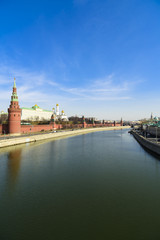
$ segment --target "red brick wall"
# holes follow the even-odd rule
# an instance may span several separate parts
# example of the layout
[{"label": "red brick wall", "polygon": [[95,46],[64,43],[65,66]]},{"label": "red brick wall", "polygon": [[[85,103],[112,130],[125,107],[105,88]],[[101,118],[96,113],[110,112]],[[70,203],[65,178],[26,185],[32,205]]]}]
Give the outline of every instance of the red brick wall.
[{"label": "red brick wall", "polygon": [[66,128],[72,128],[70,129],[75,128],[83,128],[83,124],[66,124],[62,127],[65,129]]},{"label": "red brick wall", "polygon": [[21,133],[31,133],[36,132],[47,131],[57,129],[61,129],[62,127],[63,126],[59,124],[55,124],[53,129],[53,125],[51,124],[49,125],[21,125]]},{"label": "red brick wall", "polygon": [[53,129],[54,128],[50,125],[21,125],[21,133],[31,133],[36,132],[45,131]]},{"label": "red brick wall", "polygon": [[[55,124],[54,122],[54,128],[52,124],[44,125],[21,125],[21,133],[30,133],[36,132],[47,131],[57,129],[62,129],[63,126],[59,124]],[[114,125],[114,123],[109,123],[105,124],[87,124],[86,126],[87,128],[96,127],[113,127]],[[8,125],[6,124],[0,124],[0,134],[7,134],[8,132]],[[83,128],[83,124],[66,124],[64,127],[64,129],[67,128]],[[121,126],[121,123],[116,123],[116,126]]]},{"label": "red brick wall", "polygon": [[[116,123],[114,126],[114,123],[97,124],[93,123],[95,124],[86,124],[87,129],[88,128],[95,127],[108,127],[121,126],[121,124],[120,123]],[[84,124],[67,124],[63,126],[64,130],[66,128],[83,128],[84,126]]]},{"label": "red brick wall", "polygon": [[121,123],[116,123],[116,126],[121,126]]}]

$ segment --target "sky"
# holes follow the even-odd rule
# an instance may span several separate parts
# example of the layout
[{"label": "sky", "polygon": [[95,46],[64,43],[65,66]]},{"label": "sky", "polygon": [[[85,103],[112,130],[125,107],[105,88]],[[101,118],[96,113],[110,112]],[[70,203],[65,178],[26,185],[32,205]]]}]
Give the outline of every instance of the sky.
[{"label": "sky", "polygon": [[0,110],[7,111],[10,102],[10,98],[12,91],[14,76],[16,81],[20,107],[30,107],[37,103],[43,109],[51,110],[58,103],[60,106],[60,110],[64,110],[67,116],[76,116],[95,117],[99,119],[116,120],[123,118],[125,120],[136,120],[144,118],[149,118],[152,111],[154,116],[160,116],[160,0],[41,0],[0,0]]}]

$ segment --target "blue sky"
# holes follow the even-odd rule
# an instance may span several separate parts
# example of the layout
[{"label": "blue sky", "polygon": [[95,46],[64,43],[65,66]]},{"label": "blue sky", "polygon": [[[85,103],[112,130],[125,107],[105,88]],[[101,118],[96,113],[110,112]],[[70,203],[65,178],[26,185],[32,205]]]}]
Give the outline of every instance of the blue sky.
[{"label": "blue sky", "polygon": [[127,120],[138,119],[149,117],[152,111],[153,115],[160,116],[160,1],[152,0],[54,0],[36,0],[10,1],[0,0],[0,99],[1,103],[0,110],[7,111],[9,104],[13,82],[13,78],[16,77],[20,107],[30,107],[36,104],[45,109],[51,109],[58,102],[62,111],[63,108],[68,116],[75,115],[93,116],[102,119],[119,119],[122,117]]}]

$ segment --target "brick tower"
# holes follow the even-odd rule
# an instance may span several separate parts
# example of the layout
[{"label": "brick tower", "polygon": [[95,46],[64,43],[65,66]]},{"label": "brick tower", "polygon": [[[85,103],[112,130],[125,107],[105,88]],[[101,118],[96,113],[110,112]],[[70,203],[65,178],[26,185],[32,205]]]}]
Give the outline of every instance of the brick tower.
[{"label": "brick tower", "polygon": [[122,117],[120,122],[121,126],[123,126],[123,122]]},{"label": "brick tower", "polygon": [[87,126],[85,119],[84,115],[83,117],[82,115],[82,120],[83,128],[86,128]]},{"label": "brick tower", "polygon": [[15,80],[15,77],[14,79],[13,91],[12,93],[10,105],[8,109],[8,119],[9,133],[12,134],[17,134],[21,132],[21,109],[20,109],[18,100],[17,91]]}]

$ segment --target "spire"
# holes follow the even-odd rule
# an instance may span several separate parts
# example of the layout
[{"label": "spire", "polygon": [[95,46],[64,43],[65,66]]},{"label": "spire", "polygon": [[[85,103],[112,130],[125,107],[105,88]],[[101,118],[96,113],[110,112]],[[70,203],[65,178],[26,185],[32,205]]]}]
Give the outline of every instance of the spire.
[{"label": "spire", "polygon": [[16,88],[16,81],[15,83],[16,78],[14,76],[14,83],[13,88]]},{"label": "spire", "polygon": [[12,94],[11,99],[11,101],[18,102],[17,90],[16,85],[15,79],[14,77],[14,82]]}]

